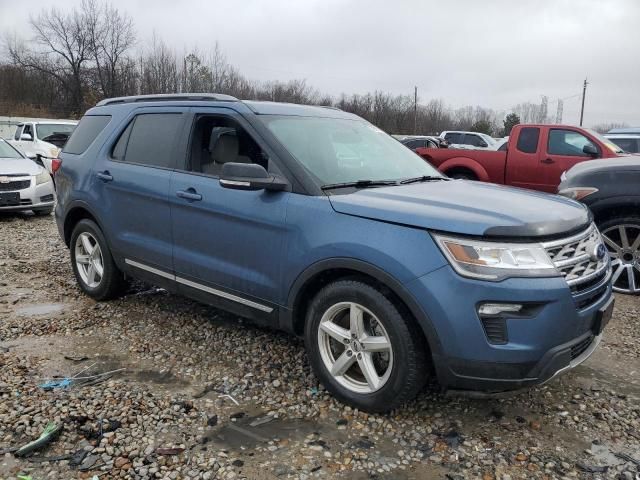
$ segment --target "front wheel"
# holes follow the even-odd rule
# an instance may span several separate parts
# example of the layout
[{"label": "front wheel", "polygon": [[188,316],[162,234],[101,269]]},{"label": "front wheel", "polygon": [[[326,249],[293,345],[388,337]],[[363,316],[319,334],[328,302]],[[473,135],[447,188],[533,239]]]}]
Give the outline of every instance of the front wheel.
[{"label": "front wheel", "polygon": [[326,285],[315,297],[308,311],[305,332],[305,341],[312,368],[327,390],[342,402],[365,411],[382,412],[390,410],[413,398],[424,384],[429,376],[426,343],[414,320],[402,314],[398,308],[378,290],[366,284],[352,280],[345,280]]},{"label": "front wheel", "polygon": [[71,262],[76,279],[83,292],[96,300],[106,300],[118,297],[125,291],[126,281],[123,274],[115,264],[104,236],[97,224],[89,219],[82,219],[75,227],[72,234],[70,244]]},{"label": "front wheel", "polygon": [[630,215],[613,217],[599,224],[599,228],[611,256],[613,288],[616,292],[635,295],[640,295],[640,216]]}]

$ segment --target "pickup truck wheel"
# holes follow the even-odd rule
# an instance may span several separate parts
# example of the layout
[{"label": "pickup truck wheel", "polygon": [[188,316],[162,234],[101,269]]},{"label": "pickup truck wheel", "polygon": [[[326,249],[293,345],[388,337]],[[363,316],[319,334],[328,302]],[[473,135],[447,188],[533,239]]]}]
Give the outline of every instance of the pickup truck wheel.
[{"label": "pickup truck wheel", "polygon": [[71,262],[76,279],[83,292],[96,300],[106,300],[118,297],[124,292],[127,284],[123,274],[115,264],[104,236],[97,224],[89,219],[82,219],[75,227],[71,236],[70,247]]},{"label": "pickup truck wheel", "polygon": [[352,280],[345,280],[326,285],[314,298],[307,313],[305,341],[311,364],[317,376],[330,393],[343,402],[364,411],[381,412],[390,410],[413,398],[422,387],[429,376],[427,364],[427,350],[424,338],[412,318],[405,318],[394,304],[378,290],[366,284]]},{"label": "pickup truck wheel", "polygon": [[635,295],[640,295],[640,216],[615,216],[598,224],[611,258],[613,288],[616,292]]},{"label": "pickup truck wheel", "polygon": [[452,170],[448,172],[447,171],[447,176],[454,179],[473,180],[478,180],[477,176],[472,172],[468,170],[464,169],[459,169],[455,170]]}]

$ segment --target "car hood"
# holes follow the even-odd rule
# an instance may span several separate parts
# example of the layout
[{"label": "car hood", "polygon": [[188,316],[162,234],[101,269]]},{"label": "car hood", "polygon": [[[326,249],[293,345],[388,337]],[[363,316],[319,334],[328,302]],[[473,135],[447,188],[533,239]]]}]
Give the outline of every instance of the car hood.
[{"label": "car hood", "polygon": [[591,216],[586,207],[577,202],[555,195],[485,183],[461,180],[452,180],[358,190],[354,193],[330,195],[330,200],[334,210],[340,213],[433,230],[458,234],[498,238],[547,237],[565,234],[584,228],[591,222]]},{"label": "car hood", "polygon": [[570,178],[574,176],[595,173],[605,171],[619,171],[636,171],[640,170],[640,155],[630,155],[626,156],[599,160],[592,160],[584,162],[579,162],[566,172],[566,177]]},{"label": "car hood", "polygon": [[36,175],[40,172],[42,167],[38,166],[35,162],[29,159],[20,159],[4,158],[0,157],[0,176],[21,174],[32,175]]}]

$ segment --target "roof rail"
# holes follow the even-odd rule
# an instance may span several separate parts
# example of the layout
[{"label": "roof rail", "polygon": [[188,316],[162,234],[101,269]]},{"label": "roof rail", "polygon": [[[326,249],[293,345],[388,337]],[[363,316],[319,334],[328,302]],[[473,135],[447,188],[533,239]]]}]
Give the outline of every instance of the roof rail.
[{"label": "roof rail", "polygon": [[102,106],[125,103],[144,102],[182,101],[225,101],[232,102],[239,101],[238,99],[232,96],[223,94],[203,93],[178,93],[174,94],[160,94],[144,95],[120,97],[105,99],[97,103],[97,106]]}]

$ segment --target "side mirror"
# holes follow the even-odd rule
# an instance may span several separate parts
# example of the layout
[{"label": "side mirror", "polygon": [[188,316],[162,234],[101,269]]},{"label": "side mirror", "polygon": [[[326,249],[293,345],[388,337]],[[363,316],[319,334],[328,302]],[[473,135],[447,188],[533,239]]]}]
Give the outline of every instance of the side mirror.
[{"label": "side mirror", "polygon": [[484,141],[480,141],[479,146],[483,148],[489,147],[488,146],[488,144]]},{"label": "side mirror", "polygon": [[596,158],[600,155],[596,147],[592,144],[586,144],[583,148],[583,153],[594,158]]},{"label": "side mirror", "polygon": [[33,140],[32,135],[27,133],[23,133],[22,135],[21,133],[20,140],[23,141],[31,141]]},{"label": "side mirror", "polygon": [[283,191],[288,187],[288,183],[283,179],[278,176],[269,174],[263,166],[257,164],[239,163],[230,162],[223,164],[219,182],[222,187],[240,190],[260,190]]}]

